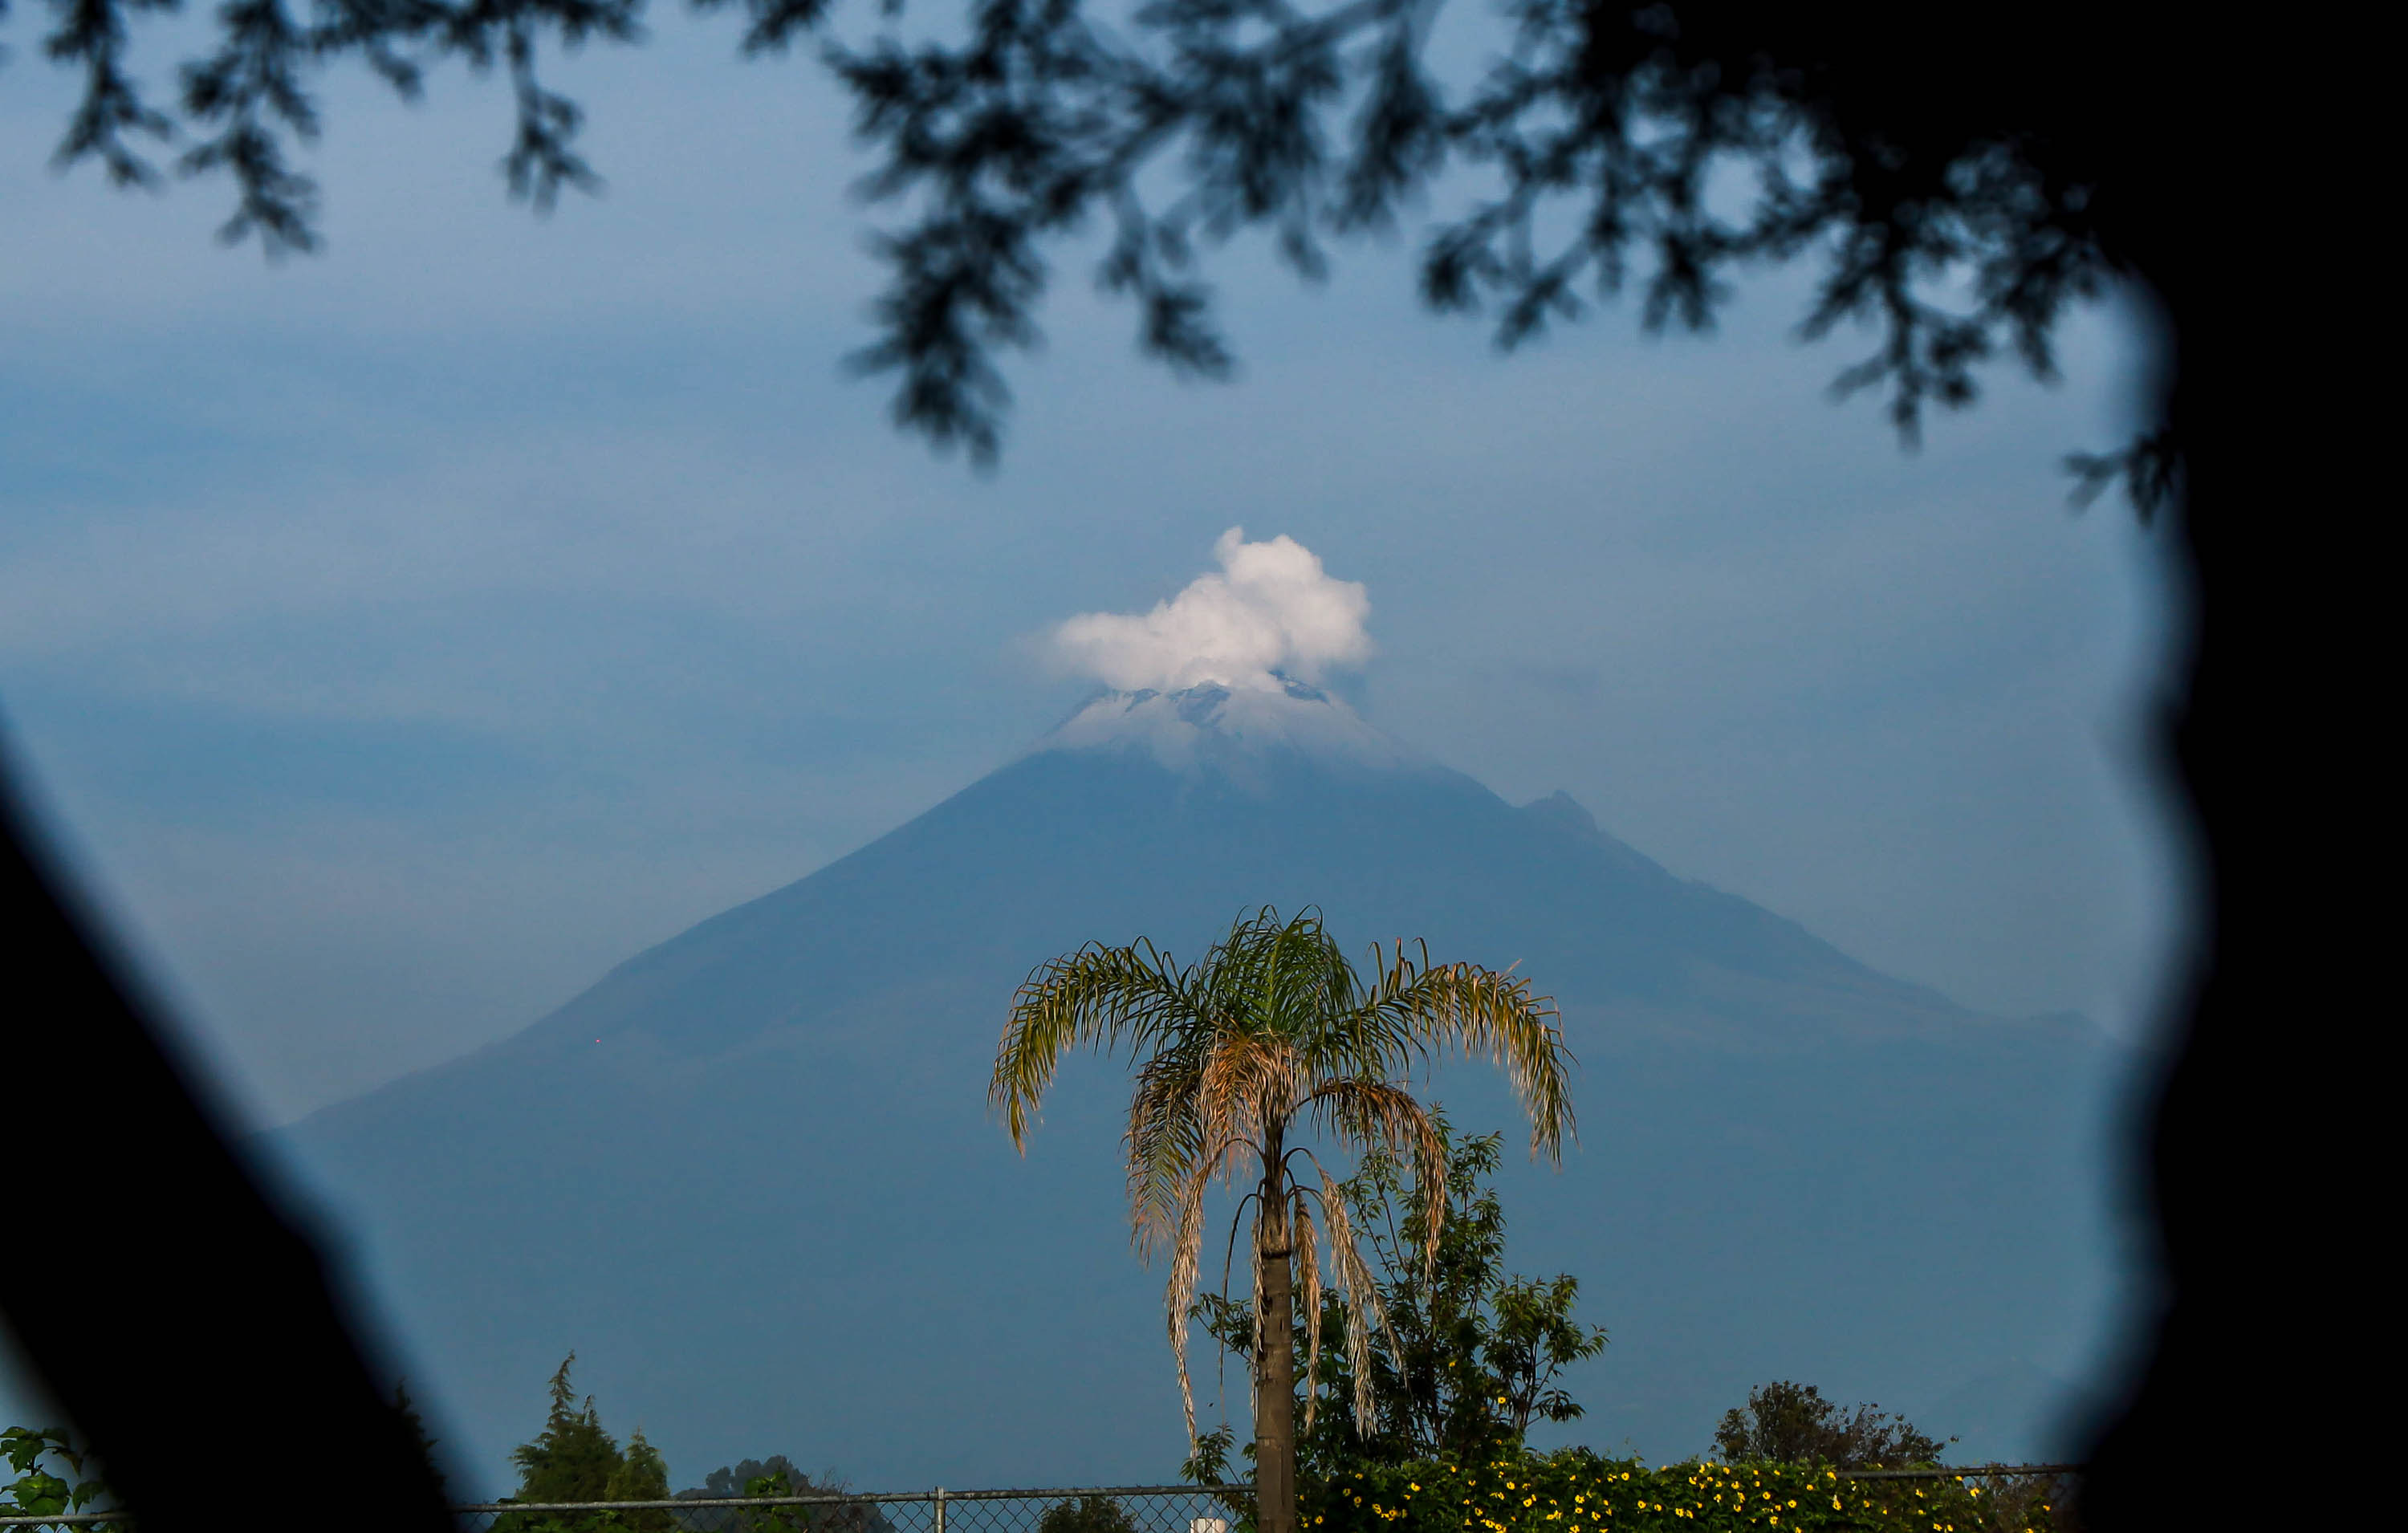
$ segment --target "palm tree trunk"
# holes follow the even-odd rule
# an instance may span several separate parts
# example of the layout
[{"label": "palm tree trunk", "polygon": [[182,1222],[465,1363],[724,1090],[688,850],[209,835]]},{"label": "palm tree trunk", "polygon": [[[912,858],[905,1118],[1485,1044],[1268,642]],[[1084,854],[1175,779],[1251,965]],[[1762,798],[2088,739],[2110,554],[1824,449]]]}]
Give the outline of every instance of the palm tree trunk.
[{"label": "palm tree trunk", "polygon": [[1275,1131],[1268,1139],[1261,1208],[1256,1225],[1257,1263],[1255,1277],[1262,1295],[1262,1327],[1256,1338],[1255,1462],[1258,1533],[1297,1533],[1297,1506],[1295,1472],[1293,1305],[1291,1243],[1286,1191],[1281,1167],[1281,1139]]}]

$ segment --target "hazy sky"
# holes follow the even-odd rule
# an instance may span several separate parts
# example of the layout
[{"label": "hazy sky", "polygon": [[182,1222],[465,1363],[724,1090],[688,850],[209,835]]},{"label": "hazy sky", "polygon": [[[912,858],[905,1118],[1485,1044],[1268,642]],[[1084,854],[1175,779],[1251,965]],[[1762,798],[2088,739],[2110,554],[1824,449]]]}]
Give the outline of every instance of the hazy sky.
[{"label": "hazy sky", "polygon": [[667,20],[651,51],[572,67],[609,192],[538,222],[500,193],[505,93],[449,76],[419,109],[341,89],[322,153],[328,251],[278,266],[211,245],[222,187],[129,197],[45,166],[66,98],[19,24],[0,127],[0,705],[64,838],[254,1117],[275,1122],[523,1026],[633,952],[862,844],[1022,751],[1094,685],[1048,666],[1044,637],[1073,613],[1146,610],[1211,568],[1221,533],[1291,537],[1367,595],[1373,654],[1339,682],[1369,720],[1520,801],[1563,787],[1659,861],[1786,913],[1878,967],[2004,1013],[2077,1008],[2125,1032],[2139,1024],[2179,906],[2169,838],[2138,765],[2139,705],[2162,666],[2172,602],[2154,543],[2117,505],[2070,514],[2057,458],[2118,440],[2138,351],[2112,315],[2073,325],[2057,390],[1997,374],[1988,398],[1903,454],[1870,400],[1834,406],[1824,385],[1870,337],[1798,347],[1799,279],[1753,283],[1713,338],[1643,338],[1627,306],[1500,359],[1479,325],[1418,311],[1407,247],[1349,253],[1331,288],[1307,291],[1246,250],[1216,266],[1244,371],[1234,386],[1183,386],[1133,357],[1129,316],[1065,268],[998,477],[984,480],[889,429],[883,387],[841,376],[874,287],[840,105],[808,65],[734,62],[731,31]]}]

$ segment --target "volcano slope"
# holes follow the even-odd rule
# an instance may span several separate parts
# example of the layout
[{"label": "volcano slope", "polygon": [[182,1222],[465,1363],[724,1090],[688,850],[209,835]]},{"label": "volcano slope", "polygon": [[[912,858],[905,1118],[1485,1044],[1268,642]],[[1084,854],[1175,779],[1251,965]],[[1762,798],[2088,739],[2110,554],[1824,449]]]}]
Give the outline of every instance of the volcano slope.
[{"label": "volcano slope", "polygon": [[[984,1080],[1011,993],[1035,964],[1084,943],[1149,937],[1191,959],[1247,908],[1319,906],[1346,943],[1426,937],[1435,957],[1516,966],[1559,1001],[1573,1053],[1580,1141],[1558,1173],[1513,1163],[1503,1179],[1514,1268],[1581,1277],[1584,1318],[1608,1325],[1613,1343],[1572,1382],[1590,1410],[1577,1439],[1669,1459],[1706,1448],[1715,1417],[1757,1381],[1798,1377],[1838,1396],[1913,1406],[2004,1371],[2069,1370],[2094,1342],[2114,1282],[2100,1125],[2114,1051],[2080,1018],[1989,1019],[1877,973],[1748,901],[1678,878],[1606,833],[1563,795],[1516,809],[1466,776],[1417,760],[1315,692],[1262,696],[1200,692],[1102,698],[1035,751],[857,852],[631,959],[556,1012],[507,1040],[321,1112],[277,1135],[275,1149],[354,1241],[354,1262],[470,1470],[504,1489],[504,1454],[540,1423],[543,1380],[569,1348],[614,1428],[641,1425],[684,1479],[747,1454],[837,1466],[862,1487],[1153,1483],[1171,1476],[1185,1448],[1162,1324],[1161,1280],[1130,1254],[1116,1165],[1125,1068],[1094,1061],[1068,1068],[1025,1161],[983,1110]],[[1462,1130],[1523,1127],[1492,1070],[1455,1065],[1432,1084]],[[2047,1447],[2029,1408],[1962,1450],[2015,1456]],[[1243,1429],[1243,1385],[1224,1392]]]}]

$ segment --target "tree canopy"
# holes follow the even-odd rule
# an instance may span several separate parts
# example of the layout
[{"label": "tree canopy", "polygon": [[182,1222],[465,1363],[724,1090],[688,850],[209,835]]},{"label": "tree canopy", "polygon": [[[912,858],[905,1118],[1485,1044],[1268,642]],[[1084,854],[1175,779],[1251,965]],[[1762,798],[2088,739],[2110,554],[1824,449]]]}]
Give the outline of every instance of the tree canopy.
[{"label": "tree canopy", "polygon": [[[1468,68],[1435,64],[1430,43],[1444,0],[1154,0],[1101,11],[1080,0],[974,0],[932,40],[902,36],[904,0],[882,0],[866,38],[840,36],[835,0],[689,0],[694,11],[740,10],[746,55],[810,50],[854,100],[858,136],[877,160],[865,190],[901,214],[876,245],[891,274],[857,368],[895,375],[894,418],[907,430],[992,462],[1010,401],[999,356],[1035,345],[1053,245],[1098,226],[1110,232],[1097,279],[1135,302],[1140,350],[1187,375],[1224,376],[1232,365],[1202,265],[1210,246],[1255,231],[1307,279],[1325,274],[1331,242],[1387,232],[1440,188],[1465,206],[1435,218],[1422,240],[1420,291],[1438,310],[1488,309],[1507,348],[1634,283],[1647,326],[1709,327],[1741,268],[1806,258],[1821,270],[1800,333],[1813,338],[1861,322],[1880,339],[1837,377],[1838,391],[1880,390],[1896,428],[1912,439],[1928,409],[1972,401],[1981,366],[2005,354],[2049,378],[2061,317],[2132,267],[2118,234],[2135,144],[2122,132],[2157,83],[2146,26],[2121,12],[2052,6],[2001,28],[1980,15],[1888,4],[1817,10],[1744,0],[1629,7],[1576,0],[1503,0],[1503,52]],[[232,0],[165,102],[144,92],[126,64],[137,29],[177,0],[57,0],[42,52],[83,79],[57,161],[95,163],[119,185],[155,185],[164,170],[231,179],[236,203],[222,236],[279,253],[316,248],[319,192],[295,156],[322,129],[315,78],[336,61],[357,60],[407,98],[442,64],[508,74],[517,122],[501,168],[510,193],[542,208],[599,179],[578,147],[581,109],[543,82],[546,51],[642,39],[645,0],[316,0],[304,16],[281,0]],[[2075,459],[2085,495],[2121,476],[2144,511],[2171,493],[2179,457],[2172,437],[2154,428],[2122,452]]]},{"label": "tree canopy", "polygon": [[1923,1433],[1902,1417],[1884,1413],[1871,1404],[1859,1404],[1852,1411],[1823,1397],[1815,1385],[1779,1381],[1752,1388],[1745,1406],[1727,1411],[1714,1435],[1714,1452],[1727,1462],[1759,1461],[1828,1465],[1840,1469],[1900,1469],[1938,1464],[1946,1444]]}]

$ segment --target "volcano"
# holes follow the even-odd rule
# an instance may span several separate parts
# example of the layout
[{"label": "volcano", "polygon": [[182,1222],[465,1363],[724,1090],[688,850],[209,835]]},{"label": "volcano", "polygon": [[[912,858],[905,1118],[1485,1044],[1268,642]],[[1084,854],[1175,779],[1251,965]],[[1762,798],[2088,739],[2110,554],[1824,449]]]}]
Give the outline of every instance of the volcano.
[{"label": "volcano", "polygon": [[[1243,910],[1318,907],[1346,945],[1426,938],[1435,957],[1513,966],[1558,1001],[1572,1053],[1579,1139],[1559,1171],[1512,1163],[1501,1180],[1514,1270],[1581,1277],[1583,1318],[1608,1325],[1612,1344],[1570,1382],[1589,1413],[1568,1436],[1666,1460],[1705,1449],[1719,1412],[1773,1377],[1896,1406],[1966,1398],[1971,1382],[2071,1368],[2093,1340],[2114,1279],[2097,1125],[2115,1052],[2080,1017],[1988,1018],[1876,972],[1756,904],[1675,875],[1613,837],[1564,794],[1519,807],[1381,734],[1337,699],[1297,681],[1099,695],[1025,755],[859,851],[632,958],[557,1011],[502,1042],[319,1112],[276,1136],[277,1149],[353,1239],[352,1262],[468,1468],[505,1489],[504,1454],[540,1424],[545,1377],[568,1350],[613,1428],[642,1425],[683,1482],[742,1455],[832,1465],[864,1488],[1160,1482],[1186,1448],[1160,1313],[1162,1279],[1130,1253],[1117,1161],[1125,1067],[1089,1060],[1066,1069],[1025,1159],[984,1110],[985,1077],[1013,989],[1037,964],[1085,943],[1148,938],[1192,960]],[[1526,1128],[1493,1073],[1449,1066],[1429,1085],[1462,1131]],[[2045,1410],[1988,1411],[1977,1386],[1965,1409],[1987,1435],[1959,1451],[2014,1456],[2047,1449]]]}]

